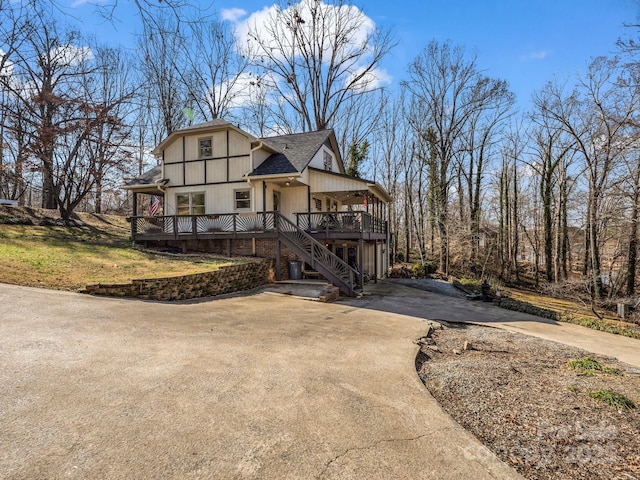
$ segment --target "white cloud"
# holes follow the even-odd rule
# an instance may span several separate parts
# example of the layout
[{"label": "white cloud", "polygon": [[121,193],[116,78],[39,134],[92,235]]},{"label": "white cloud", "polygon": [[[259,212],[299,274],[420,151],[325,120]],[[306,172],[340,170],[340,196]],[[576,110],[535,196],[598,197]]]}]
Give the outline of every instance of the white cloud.
[{"label": "white cloud", "polygon": [[1,48],[0,51],[0,76],[7,77],[7,78],[13,76],[14,68],[14,64],[7,58],[5,58],[6,54]]},{"label": "white cloud", "polygon": [[547,56],[548,52],[545,50],[538,50],[540,51],[535,51],[531,52],[522,59],[527,60],[544,60]]},{"label": "white cloud", "polygon": [[221,16],[222,20],[229,21],[233,23],[238,23],[240,19],[246,15],[247,11],[243,9],[239,8],[232,8],[228,9],[221,9]]},{"label": "white cloud", "polygon": [[[370,91],[390,85],[392,82],[392,78],[390,74],[383,69],[375,69],[365,74],[361,79],[360,78],[354,86],[354,90],[362,92]],[[345,80],[345,84],[351,82],[353,78],[362,73],[363,69],[361,68],[357,71],[352,73],[349,78]]]},{"label": "white cloud", "polygon": [[75,0],[70,4],[71,8],[76,8],[80,7],[84,5],[104,5],[108,4],[111,0]]},{"label": "white cloud", "polygon": [[[327,4],[320,0],[302,0],[298,3],[293,4],[282,10],[282,17],[291,19],[294,11],[299,12],[301,20],[300,25],[309,30],[306,36],[310,37],[313,24],[308,4],[312,3],[317,5],[326,21],[327,29],[326,39],[333,38],[336,32],[330,30],[341,24],[341,34],[347,33],[346,41],[342,46],[340,53],[345,53],[354,48],[358,48],[364,43],[375,29],[375,23],[356,6],[348,5],[335,6]],[[263,43],[277,55],[277,45],[292,45],[292,39],[284,37],[292,33],[283,25],[279,25],[276,32],[274,32],[274,21],[280,9],[276,4],[252,13],[246,18],[234,17],[235,32],[239,47],[248,54],[247,44],[251,43],[249,36],[249,31],[256,33]],[[331,42],[325,42],[325,59],[330,57],[328,50]],[[277,40],[273,37],[274,33],[279,35]],[[347,23],[345,27],[345,19],[347,19]]]},{"label": "white cloud", "polygon": [[82,63],[90,61],[95,58],[93,53],[90,47],[79,47],[72,45],[63,45],[52,49],[51,56],[59,65],[66,66],[76,66]]}]

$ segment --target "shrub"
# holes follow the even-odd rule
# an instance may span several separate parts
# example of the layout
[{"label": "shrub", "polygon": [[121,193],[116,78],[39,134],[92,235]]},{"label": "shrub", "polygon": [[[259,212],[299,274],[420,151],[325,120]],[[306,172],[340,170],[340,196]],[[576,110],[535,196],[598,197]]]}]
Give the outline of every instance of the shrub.
[{"label": "shrub", "polygon": [[636,407],[634,402],[623,395],[613,391],[606,389],[602,389],[589,392],[590,397],[603,402],[609,405],[617,408],[622,409],[630,410]]},{"label": "shrub", "polygon": [[424,277],[426,274],[425,265],[421,262],[415,262],[412,266],[412,270],[415,276],[420,277]]},{"label": "shrub", "polygon": [[428,261],[423,264],[425,269],[426,274],[432,274],[437,272],[439,266],[438,262],[434,261]]},{"label": "shrub", "polygon": [[583,358],[574,359],[569,362],[568,367],[570,369],[577,370],[581,370],[583,374],[588,375],[592,375],[597,373],[612,374],[617,375],[620,373],[619,370],[602,365],[601,363],[591,357],[581,357]]}]

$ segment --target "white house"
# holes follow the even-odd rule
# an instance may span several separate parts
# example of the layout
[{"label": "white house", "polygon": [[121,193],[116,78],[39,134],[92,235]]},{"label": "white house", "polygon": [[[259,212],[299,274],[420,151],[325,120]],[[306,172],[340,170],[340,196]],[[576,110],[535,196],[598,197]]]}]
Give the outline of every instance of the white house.
[{"label": "white house", "polygon": [[[130,181],[123,187],[133,193],[132,239],[147,244],[180,246],[183,250],[206,251],[231,255],[254,255],[274,258],[279,271],[282,256],[305,262],[305,273],[320,275],[333,282],[346,293],[352,294],[355,283],[361,283],[367,273],[376,279],[385,276],[389,266],[387,250],[388,234],[387,222],[389,195],[381,186],[374,182],[347,176],[333,130],[326,130],[258,139],[222,119],[174,131],[152,151],[160,160],[159,166]],[[140,210],[140,195],[153,195],[161,200],[163,209],[155,209],[155,215],[144,215]]]}]

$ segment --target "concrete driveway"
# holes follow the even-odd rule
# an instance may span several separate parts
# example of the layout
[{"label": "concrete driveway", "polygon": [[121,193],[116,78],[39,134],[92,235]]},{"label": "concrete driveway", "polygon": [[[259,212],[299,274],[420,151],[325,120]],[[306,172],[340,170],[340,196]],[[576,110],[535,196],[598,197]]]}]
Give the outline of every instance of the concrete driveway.
[{"label": "concrete driveway", "polygon": [[514,471],[502,463],[448,417],[423,387],[415,372],[416,339],[426,332],[424,319],[388,310],[383,297],[371,296],[345,303],[322,304],[265,293],[185,304],[169,304],[100,298],[0,284],[0,475],[4,478],[182,478],[321,479],[518,478]]},{"label": "concrete driveway", "polygon": [[421,287],[421,280],[414,280],[406,285],[404,281],[392,279],[374,284],[368,284],[366,288],[367,294],[363,299],[350,300],[347,302],[362,308],[397,313],[417,318],[484,324],[549,340],[580,348],[600,355],[613,357],[640,370],[640,340],[598,331],[576,325],[554,321],[523,313],[502,309],[489,303],[454,298],[448,296],[431,293],[432,283]]}]

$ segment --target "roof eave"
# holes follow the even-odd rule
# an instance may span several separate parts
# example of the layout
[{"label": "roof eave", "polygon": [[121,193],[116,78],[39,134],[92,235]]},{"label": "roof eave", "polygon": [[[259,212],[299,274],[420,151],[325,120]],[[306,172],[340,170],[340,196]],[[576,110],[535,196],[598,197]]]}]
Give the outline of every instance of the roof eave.
[{"label": "roof eave", "polygon": [[284,178],[289,177],[298,178],[302,176],[302,172],[297,172],[283,173],[274,174],[258,175],[247,175],[244,177],[251,180],[256,179],[265,179]]}]

